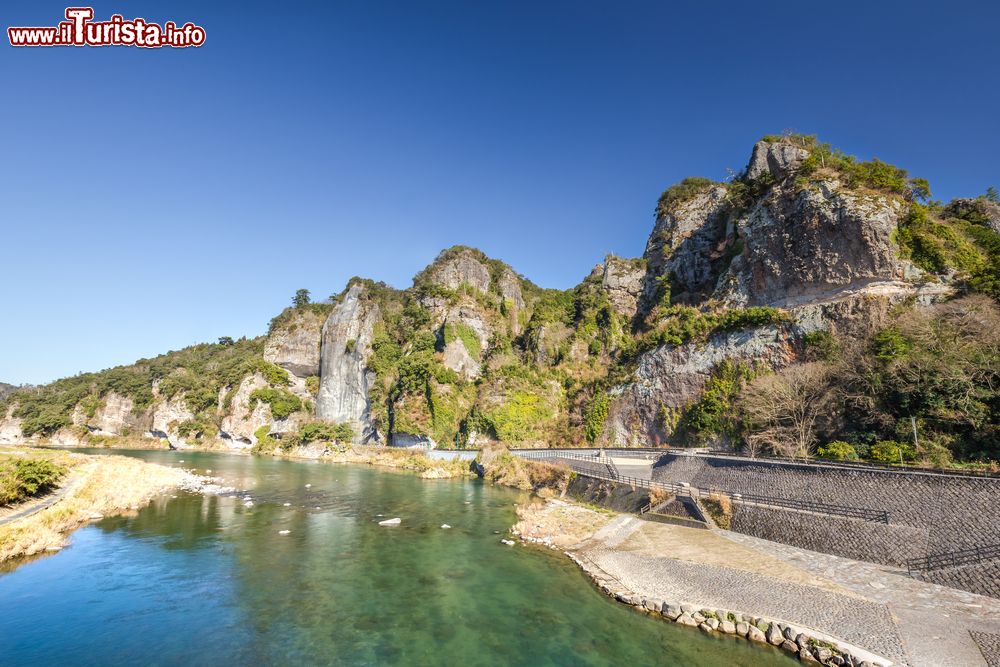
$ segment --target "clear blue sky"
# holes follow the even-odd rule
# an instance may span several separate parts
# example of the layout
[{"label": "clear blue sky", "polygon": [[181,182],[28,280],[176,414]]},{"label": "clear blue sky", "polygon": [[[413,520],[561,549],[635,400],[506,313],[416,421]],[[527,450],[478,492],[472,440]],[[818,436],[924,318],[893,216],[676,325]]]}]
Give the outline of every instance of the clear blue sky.
[{"label": "clear blue sky", "polygon": [[[296,3],[158,2],[134,1],[96,3],[98,20],[116,12],[153,21],[192,21],[207,28],[207,44],[199,49],[69,48],[17,50],[0,45],[2,148],[0,211],[2,249],[0,381],[38,383],[85,370],[95,370],[222,336],[259,335],[300,286],[321,297],[338,292],[351,275],[366,275],[402,287],[443,248],[458,243],[478,246],[544,287],[574,286],[605,253],[639,256],[650,231],[655,200],[664,187],[689,174],[720,178],[744,165],[756,137],[788,128],[814,134],[860,157],[877,156],[930,179],[936,198],[979,194],[1000,181],[998,3],[846,2],[499,2],[300,2]],[[66,4],[20,0],[0,8],[1,25],[56,25]]]}]

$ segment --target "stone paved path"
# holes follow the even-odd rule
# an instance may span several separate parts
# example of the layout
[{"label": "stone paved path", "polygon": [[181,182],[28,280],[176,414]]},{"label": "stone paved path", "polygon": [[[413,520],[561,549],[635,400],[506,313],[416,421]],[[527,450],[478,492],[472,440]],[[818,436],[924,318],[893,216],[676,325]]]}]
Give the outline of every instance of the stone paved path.
[{"label": "stone paved path", "polygon": [[[754,551],[742,548],[709,531],[633,520],[612,523],[577,551],[629,589],[639,594],[712,608],[721,608],[783,621],[842,639],[901,664],[909,663],[898,630],[886,605],[871,601],[823,581],[821,587],[815,578],[795,567],[785,566],[763,554],[757,554],[764,567],[750,567]],[[733,562],[733,568],[721,563]]]},{"label": "stone paved path", "polygon": [[[885,604],[897,619],[903,643],[916,665],[939,667],[978,667],[988,664],[971,633],[998,634],[1000,630],[1000,600],[912,579],[902,571],[889,567],[813,552],[728,531],[718,531],[727,539],[827,579],[868,599]],[[992,651],[1000,651],[1000,642],[990,644]],[[994,664],[1000,664],[1000,655],[993,655]]]}]

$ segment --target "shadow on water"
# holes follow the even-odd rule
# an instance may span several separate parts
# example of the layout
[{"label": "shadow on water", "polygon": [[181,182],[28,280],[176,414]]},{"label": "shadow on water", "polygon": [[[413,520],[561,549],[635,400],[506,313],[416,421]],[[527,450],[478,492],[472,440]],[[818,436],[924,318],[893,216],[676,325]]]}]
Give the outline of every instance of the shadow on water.
[{"label": "shadow on water", "polygon": [[[355,466],[269,460],[219,454],[157,451],[127,453],[155,462],[207,471],[246,492],[222,497],[183,493],[157,499],[134,516],[109,518],[74,534],[72,547],[0,578],[0,664],[210,664],[273,665],[304,664],[757,665],[790,665],[796,662],[776,651],[724,637],[710,637],[651,618],[609,600],[566,558],[538,550],[500,545],[499,540],[515,519],[513,505],[525,496],[475,480],[423,480],[413,475]],[[400,526],[378,526],[379,519],[401,517]]]}]

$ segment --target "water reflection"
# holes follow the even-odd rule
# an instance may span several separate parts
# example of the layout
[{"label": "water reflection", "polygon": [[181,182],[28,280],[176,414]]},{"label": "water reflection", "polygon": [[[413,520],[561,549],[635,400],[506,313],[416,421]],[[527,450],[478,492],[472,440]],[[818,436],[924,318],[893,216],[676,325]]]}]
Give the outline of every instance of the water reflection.
[{"label": "water reflection", "polygon": [[[794,664],[782,654],[725,638],[712,638],[645,617],[604,598],[566,559],[520,547],[501,546],[498,536],[514,521],[513,504],[524,496],[472,480],[430,480],[363,467],[277,461],[198,453],[140,452],[134,456],[214,473],[249,493],[254,505],[246,508],[242,494],[219,497],[182,493],[159,499],[133,516],[107,519],[74,534],[73,547],[56,556],[31,563],[0,580],[0,664],[212,664],[269,665],[310,664],[615,665],[619,664],[736,665]],[[378,526],[380,518],[402,517],[399,527]]]}]

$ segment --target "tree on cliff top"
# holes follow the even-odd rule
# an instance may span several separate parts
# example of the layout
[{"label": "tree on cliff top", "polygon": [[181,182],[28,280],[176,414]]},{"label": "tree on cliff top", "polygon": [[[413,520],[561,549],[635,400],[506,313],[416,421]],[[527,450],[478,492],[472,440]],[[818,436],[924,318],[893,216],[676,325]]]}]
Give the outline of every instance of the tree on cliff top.
[{"label": "tree on cliff top", "polygon": [[294,308],[302,308],[310,303],[310,292],[306,289],[298,289],[292,300]]}]

